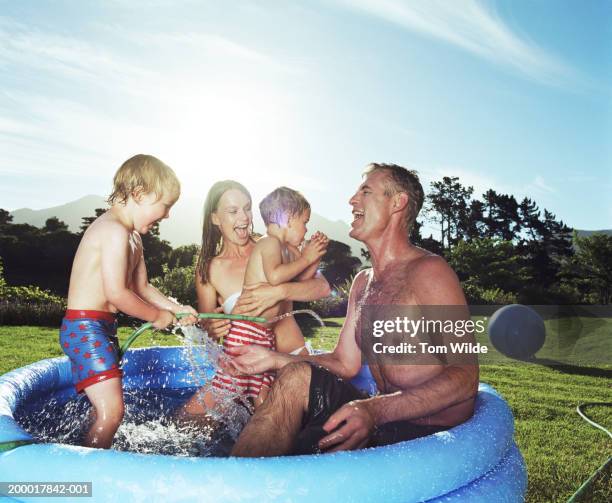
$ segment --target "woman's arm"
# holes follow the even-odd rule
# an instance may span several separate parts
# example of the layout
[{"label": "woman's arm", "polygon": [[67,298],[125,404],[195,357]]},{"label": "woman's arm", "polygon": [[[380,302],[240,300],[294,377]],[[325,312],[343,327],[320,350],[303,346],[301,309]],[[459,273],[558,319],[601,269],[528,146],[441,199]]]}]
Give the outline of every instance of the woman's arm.
[{"label": "woman's arm", "polygon": [[[203,283],[198,273],[196,272],[195,284],[198,303],[198,310],[200,313],[207,312],[221,312],[222,308],[218,306],[217,300],[218,294],[214,286],[209,282]],[[200,324],[208,333],[213,339],[218,340],[224,337],[229,333],[231,321],[226,319],[221,319],[217,320],[201,320]]]},{"label": "woman's arm", "polygon": [[305,281],[284,283],[276,286],[273,286],[266,283],[259,283],[243,287],[243,291],[232,313],[252,316],[258,316],[263,312],[276,304],[285,300],[306,302],[320,299],[326,297],[330,294],[330,288],[329,284],[323,275],[318,271],[314,278]]}]

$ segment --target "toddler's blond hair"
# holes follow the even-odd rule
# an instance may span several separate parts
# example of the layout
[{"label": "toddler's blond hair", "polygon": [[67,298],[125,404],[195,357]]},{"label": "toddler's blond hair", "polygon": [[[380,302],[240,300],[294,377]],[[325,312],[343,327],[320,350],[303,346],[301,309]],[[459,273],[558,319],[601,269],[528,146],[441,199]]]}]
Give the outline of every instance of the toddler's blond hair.
[{"label": "toddler's blond hair", "polygon": [[124,204],[128,199],[138,188],[146,194],[155,193],[158,200],[165,195],[170,194],[176,202],[180,194],[180,183],[172,169],[154,156],[142,154],[138,154],[125,161],[116,173],[113,180],[113,191],[106,201],[111,205],[118,204]]}]

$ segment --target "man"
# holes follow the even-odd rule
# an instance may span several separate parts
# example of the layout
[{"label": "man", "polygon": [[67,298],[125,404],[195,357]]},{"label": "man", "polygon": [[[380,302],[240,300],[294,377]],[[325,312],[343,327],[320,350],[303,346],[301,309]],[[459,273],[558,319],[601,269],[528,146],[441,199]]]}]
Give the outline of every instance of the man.
[{"label": "man", "polygon": [[[312,356],[294,356],[272,352],[258,346],[243,346],[231,363],[234,373],[257,373],[277,369],[277,377],[268,397],[243,430],[232,452],[236,456],[267,456],[353,449],[411,439],[455,426],[472,416],[478,380],[478,365],[451,365],[438,361],[429,364],[391,365],[359,346],[365,344],[360,335],[362,306],[465,306],[466,302],[457,277],[443,259],[411,244],[408,237],[423,203],[423,190],[416,174],[397,165],[370,164],[364,174],[365,179],[350,201],[354,217],[350,236],[365,243],[370,254],[372,268],[360,272],[355,278],[350,291],[346,318],[336,347],[332,353]],[[359,372],[365,354],[379,391],[378,395],[368,398],[347,382]]]}]

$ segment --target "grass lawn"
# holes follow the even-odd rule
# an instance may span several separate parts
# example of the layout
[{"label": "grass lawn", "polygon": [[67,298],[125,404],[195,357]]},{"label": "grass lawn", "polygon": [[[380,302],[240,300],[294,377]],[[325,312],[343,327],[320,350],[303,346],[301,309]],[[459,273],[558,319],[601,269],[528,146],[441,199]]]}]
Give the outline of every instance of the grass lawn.
[{"label": "grass lawn", "polygon": [[[511,364],[494,364],[481,366],[481,381],[489,383],[499,390],[508,401],[515,415],[515,437],[528,466],[529,484],[527,502],[543,502],[566,501],[574,492],[612,453],[612,443],[604,433],[588,425],[575,412],[576,405],[583,402],[610,402],[612,366],[597,369],[570,367],[559,369],[539,365],[515,362]],[[40,359],[62,355],[58,342],[58,328],[30,327],[4,327],[0,328],[0,374]],[[327,327],[304,329],[316,349],[333,349],[343,318],[331,318],[326,320]],[[612,481],[609,473],[598,479],[595,489],[583,501],[612,501]],[[146,333],[137,340],[133,347],[155,345],[176,345],[178,342],[174,335]],[[602,407],[587,410],[590,416],[608,428],[612,428],[612,410]],[[128,328],[120,328],[119,337],[122,342],[132,331]],[[612,333],[612,320],[606,320],[607,324],[601,330],[608,334]]]}]

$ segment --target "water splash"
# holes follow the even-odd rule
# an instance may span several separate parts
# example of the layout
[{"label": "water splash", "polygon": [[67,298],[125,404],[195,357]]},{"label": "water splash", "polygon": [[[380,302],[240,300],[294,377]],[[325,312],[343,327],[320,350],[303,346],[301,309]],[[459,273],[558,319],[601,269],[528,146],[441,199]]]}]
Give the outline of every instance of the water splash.
[{"label": "water splash", "polygon": [[[182,456],[227,456],[242,429],[250,417],[250,412],[245,403],[240,403],[236,394],[210,387],[211,377],[221,361],[229,358],[224,352],[222,346],[211,340],[205,332],[195,327],[181,327],[182,334],[174,333],[185,346],[184,353],[188,363],[187,370],[188,388],[173,388],[163,382],[159,388],[124,389],[125,416],[113,440],[112,449],[149,454],[164,454]],[[72,396],[67,402],[61,395],[26,404],[16,411],[15,418],[37,441],[81,445],[91,423],[92,407],[86,395]],[[176,412],[195,392],[200,396],[207,392],[213,393],[218,407],[197,422],[182,422],[175,419]],[[150,362],[151,370],[157,366],[155,362]]]},{"label": "water splash", "polygon": [[324,327],[325,325],[324,321],[321,318],[315,311],[308,309],[300,309],[298,310],[293,310],[288,312],[277,316],[270,319],[267,323],[274,323],[290,316],[297,314],[307,314],[311,316],[317,320],[321,327]]}]

